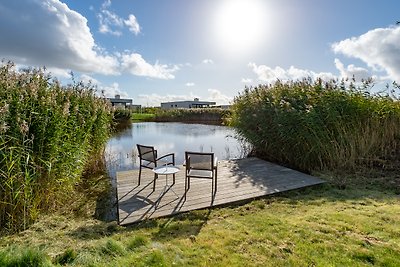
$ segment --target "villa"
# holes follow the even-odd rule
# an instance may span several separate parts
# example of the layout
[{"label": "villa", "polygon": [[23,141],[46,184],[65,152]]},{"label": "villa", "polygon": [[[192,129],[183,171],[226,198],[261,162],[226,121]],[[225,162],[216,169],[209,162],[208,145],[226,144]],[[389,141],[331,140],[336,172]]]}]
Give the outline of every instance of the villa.
[{"label": "villa", "polygon": [[202,101],[198,100],[200,99],[195,97],[193,101],[183,101],[167,102],[161,103],[161,109],[167,109],[186,108],[190,109],[193,108],[208,108],[212,106],[216,105],[216,102]]}]

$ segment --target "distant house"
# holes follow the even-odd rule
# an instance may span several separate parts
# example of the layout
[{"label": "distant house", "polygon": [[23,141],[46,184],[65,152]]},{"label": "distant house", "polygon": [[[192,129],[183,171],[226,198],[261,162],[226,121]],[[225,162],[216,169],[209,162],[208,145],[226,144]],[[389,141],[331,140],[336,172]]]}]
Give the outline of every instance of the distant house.
[{"label": "distant house", "polygon": [[226,109],[230,109],[231,107],[231,105],[220,105],[218,106],[213,106],[216,108]]},{"label": "distant house", "polygon": [[192,101],[181,101],[167,102],[161,103],[161,109],[172,109],[185,108],[189,109],[194,108],[207,108],[216,105],[216,102],[202,101],[201,101],[197,98],[196,98]]},{"label": "distant house", "polygon": [[[133,104],[133,100],[131,99],[121,99],[120,95],[115,95],[115,98],[106,98],[111,102],[112,106],[119,107],[127,108],[131,108],[133,107],[132,102]],[[139,105],[134,105],[137,106]]]}]

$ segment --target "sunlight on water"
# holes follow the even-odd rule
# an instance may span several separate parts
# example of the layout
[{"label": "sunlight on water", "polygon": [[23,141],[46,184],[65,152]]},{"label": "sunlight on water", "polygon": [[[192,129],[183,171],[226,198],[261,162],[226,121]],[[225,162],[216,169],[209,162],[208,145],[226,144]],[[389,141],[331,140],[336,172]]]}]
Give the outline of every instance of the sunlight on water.
[{"label": "sunlight on water", "polygon": [[171,123],[158,123],[148,122],[146,123],[135,123],[129,128],[121,132],[110,139],[107,145],[105,154],[107,167],[110,175],[114,177],[117,171],[128,170],[138,168],[138,161],[136,144],[154,146],[158,151],[158,156],[170,153],[175,153],[176,165],[182,165],[185,151],[214,152],[219,160],[224,160],[238,158],[244,158],[250,150],[250,146],[235,138],[236,134],[233,128],[222,126],[195,124]]}]

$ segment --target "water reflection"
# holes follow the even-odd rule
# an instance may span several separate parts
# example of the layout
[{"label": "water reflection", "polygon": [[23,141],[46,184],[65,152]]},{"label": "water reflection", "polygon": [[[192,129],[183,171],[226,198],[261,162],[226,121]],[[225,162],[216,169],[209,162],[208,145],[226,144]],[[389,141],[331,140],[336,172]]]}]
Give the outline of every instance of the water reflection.
[{"label": "water reflection", "polygon": [[176,161],[178,165],[183,163],[185,150],[186,151],[214,152],[217,157],[222,160],[236,158],[243,158],[248,152],[247,146],[235,138],[235,133],[234,129],[224,126],[195,124],[173,123],[160,123],[148,122],[144,123],[135,123],[129,128],[110,139],[106,147],[106,158],[107,168],[113,177],[116,171],[134,169],[138,167],[138,159],[137,155],[136,144],[140,144],[154,146],[158,151],[158,155],[161,155],[173,152],[175,153]]}]

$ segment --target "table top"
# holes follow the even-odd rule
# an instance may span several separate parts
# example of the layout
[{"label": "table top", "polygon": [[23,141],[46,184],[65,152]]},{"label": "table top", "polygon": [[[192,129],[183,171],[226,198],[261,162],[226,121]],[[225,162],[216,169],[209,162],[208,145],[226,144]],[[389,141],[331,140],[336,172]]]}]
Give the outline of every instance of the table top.
[{"label": "table top", "polygon": [[174,174],[181,170],[176,166],[168,165],[170,166],[159,166],[151,170],[157,174],[161,175],[165,175]]}]

